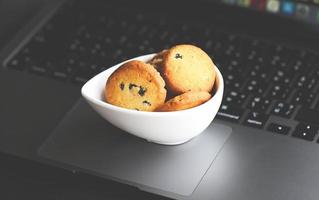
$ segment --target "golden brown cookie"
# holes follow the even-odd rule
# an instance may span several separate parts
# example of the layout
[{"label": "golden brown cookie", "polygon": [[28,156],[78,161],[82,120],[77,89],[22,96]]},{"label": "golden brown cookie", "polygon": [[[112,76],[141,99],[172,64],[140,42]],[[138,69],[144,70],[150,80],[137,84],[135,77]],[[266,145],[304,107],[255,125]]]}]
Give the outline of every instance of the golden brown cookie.
[{"label": "golden brown cookie", "polygon": [[155,110],[158,106],[163,104],[165,100],[166,96],[165,82],[160,75],[153,66],[137,60],[133,60],[126,63],[119,67],[108,79],[105,88],[105,99],[108,103],[125,108],[138,110],[143,111],[151,111]]},{"label": "golden brown cookie", "polygon": [[148,63],[152,65],[159,71],[161,71],[163,62],[163,57],[167,51],[168,50],[164,50],[160,52],[155,55],[151,60],[146,63]]},{"label": "golden brown cookie", "polygon": [[196,46],[190,45],[177,45],[168,50],[163,56],[162,75],[167,84],[167,88],[176,94],[180,94],[189,91],[204,91],[211,92],[214,84],[215,78],[215,73],[214,64],[210,57],[202,50]]},{"label": "golden brown cookie", "polygon": [[191,91],[184,93],[171,99],[157,109],[156,111],[164,112],[169,111],[174,111],[183,110],[195,107],[205,102],[211,98],[211,94],[205,91]]}]

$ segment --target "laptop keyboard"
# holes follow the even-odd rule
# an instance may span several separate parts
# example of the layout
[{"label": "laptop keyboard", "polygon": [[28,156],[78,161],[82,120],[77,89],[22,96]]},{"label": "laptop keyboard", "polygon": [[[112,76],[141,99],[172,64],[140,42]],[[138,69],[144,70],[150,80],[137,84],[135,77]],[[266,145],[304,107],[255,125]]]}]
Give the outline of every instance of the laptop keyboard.
[{"label": "laptop keyboard", "polygon": [[225,89],[223,102],[217,115],[219,119],[259,129],[264,129],[277,134],[287,135],[310,141],[319,141],[319,104],[318,100],[319,60],[319,53],[308,50],[295,48],[273,42],[223,31],[202,23],[182,23],[151,13],[141,13],[137,10],[125,10],[114,7],[100,9],[96,7],[86,7],[78,3],[69,3],[62,7],[30,40],[20,51],[5,63],[6,68],[29,72],[75,84],[81,85],[94,75],[121,61],[140,55],[157,52],[172,45],[182,43],[191,43],[201,47],[212,56],[223,75],[225,83]]}]

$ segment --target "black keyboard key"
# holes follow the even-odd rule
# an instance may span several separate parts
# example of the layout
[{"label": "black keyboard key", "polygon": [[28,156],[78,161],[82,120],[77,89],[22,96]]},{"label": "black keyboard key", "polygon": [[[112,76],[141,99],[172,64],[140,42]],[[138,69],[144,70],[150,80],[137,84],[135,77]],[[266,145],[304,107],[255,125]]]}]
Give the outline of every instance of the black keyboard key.
[{"label": "black keyboard key", "polygon": [[307,131],[316,133],[319,129],[319,127],[315,125],[308,123],[300,123],[296,126],[295,130],[307,130]]},{"label": "black keyboard key", "polygon": [[273,108],[271,113],[275,115],[281,116],[282,117],[289,118],[294,111],[296,106],[294,104],[290,104],[280,101],[276,103]]},{"label": "black keyboard key", "polygon": [[233,81],[228,84],[225,85],[225,90],[226,92],[231,90],[238,91],[240,90],[240,88],[242,85],[244,81],[242,78],[240,78],[236,77]]},{"label": "black keyboard key", "polygon": [[264,61],[263,54],[262,50],[259,49],[254,47],[255,48],[250,49],[246,49],[246,51],[244,48],[244,53],[242,54],[246,55],[245,58],[245,62],[248,66],[249,65],[260,63],[263,63]]},{"label": "black keyboard key", "polygon": [[282,55],[284,51],[285,47],[283,45],[279,44],[273,44],[275,45],[271,45],[269,49],[274,55]]},{"label": "black keyboard key", "polygon": [[243,71],[242,67],[239,67],[239,62],[236,60],[231,60],[227,62],[224,62],[222,66],[221,65],[221,69],[223,72],[227,72],[227,74],[238,74],[236,73],[241,72]]},{"label": "black keyboard key", "polygon": [[290,65],[290,67],[291,65],[290,70],[292,70],[293,73],[299,73],[301,70],[305,65],[306,64],[302,61],[304,60],[297,59],[295,59],[291,61]]},{"label": "black keyboard key", "polygon": [[244,110],[236,107],[224,104],[223,103],[219,110],[217,114],[217,117],[221,119],[223,119],[234,122],[238,122],[242,116],[244,112]]},{"label": "black keyboard key", "polygon": [[254,96],[250,102],[249,101],[248,108],[249,108],[253,110],[259,111],[261,112],[265,112],[268,108],[271,102],[271,100],[266,98],[263,98],[259,96],[255,96],[255,98]]},{"label": "black keyboard key", "polygon": [[295,131],[292,136],[295,137],[303,139],[309,141],[313,141],[316,134],[305,131]]},{"label": "black keyboard key", "polygon": [[237,51],[237,50],[235,45],[231,43],[229,43],[224,49],[224,56],[228,58],[233,58],[237,56],[235,55]]},{"label": "black keyboard key", "polygon": [[260,80],[254,79],[248,81],[244,88],[244,91],[251,94],[261,94],[259,95],[263,94],[267,86],[268,85],[264,82]]},{"label": "black keyboard key", "polygon": [[302,105],[308,106],[311,105],[315,97],[315,93],[310,92],[307,90],[301,89],[297,91],[296,92],[293,97],[292,99],[292,103]]},{"label": "black keyboard key", "polygon": [[25,69],[25,66],[19,62],[21,61],[16,58],[15,58],[11,60],[10,60],[7,65],[8,68],[17,70],[21,70],[21,71]]},{"label": "black keyboard key", "polygon": [[32,65],[29,70],[34,73],[36,74],[45,75],[43,74],[47,73],[47,69],[43,67],[40,67],[40,65]]},{"label": "black keyboard key", "polygon": [[318,83],[318,77],[312,76],[305,85],[305,87],[304,88],[308,90],[311,90],[315,88]]},{"label": "black keyboard key", "polygon": [[306,123],[310,123],[314,124],[319,125],[319,110],[315,110],[306,108],[301,108],[297,113],[296,117],[295,118],[296,120],[301,121]]},{"label": "black keyboard key", "polygon": [[317,83],[317,78],[310,75],[300,75],[297,79],[295,83],[295,85],[296,87],[304,89],[309,90],[313,89],[314,87]]},{"label": "black keyboard key", "polygon": [[287,126],[282,125],[274,123],[271,123],[267,128],[267,130],[280,134],[287,135],[289,132],[291,128]]},{"label": "black keyboard key", "polygon": [[315,137],[318,132],[319,128],[316,126],[309,124],[300,123],[296,128],[293,134],[294,137],[297,137],[305,140],[312,141],[313,141]]},{"label": "black keyboard key", "polygon": [[267,96],[268,97],[271,99],[286,99],[289,93],[289,88],[288,90],[287,85],[286,85],[277,84],[273,86],[268,93]]},{"label": "black keyboard key", "polygon": [[67,80],[68,76],[65,72],[60,71],[56,71],[52,73],[51,76],[56,79],[61,80]]},{"label": "black keyboard key", "polygon": [[74,76],[76,77],[73,77],[73,81],[78,84],[82,84],[86,83],[89,79],[85,77],[78,76]]},{"label": "black keyboard key", "polygon": [[265,81],[270,77],[272,76],[273,72],[273,70],[269,69],[257,69],[253,68],[248,71],[248,75],[254,79],[258,79],[264,81]]},{"label": "black keyboard key", "polygon": [[17,55],[13,58],[7,63],[7,67],[10,69],[13,69],[22,71],[30,67],[33,62],[30,56],[30,49],[28,48],[23,48],[19,53],[18,55]]},{"label": "black keyboard key", "polygon": [[265,66],[257,62],[255,62],[250,65],[248,65],[249,70],[252,71],[256,71],[254,72],[259,73],[261,71],[267,69],[264,67]]},{"label": "black keyboard key", "polygon": [[250,126],[258,128],[263,128],[269,117],[269,115],[264,114],[253,111],[251,111],[248,115],[244,122],[244,124]]},{"label": "black keyboard key", "polygon": [[307,81],[307,75],[300,75],[296,80],[295,86],[296,85],[297,87],[301,87],[300,88],[304,86],[304,85]]},{"label": "black keyboard key", "polygon": [[230,105],[234,105],[240,107],[241,107],[247,97],[247,95],[243,93],[241,93],[234,91],[230,91],[224,98],[224,100],[225,104]]},{"label": "black keyboard key", "polygon": [[278,66],[281,60],[281,59],[280,55],[276,54],[274,54],[272,53],[269,57],[269,66],[273,68]]},{"label": "black keyboard key", "polygon": [[224,79],[226,87],[233,88],[239,88],[241,84],[243,81],[242,77],[235,73],[227,72],[225,72],[224,75],[225,78]]},{"label": "black keyboard key", "polygon": [[289,60],[285,58],[286,59],[282,59],[278,64],[278,66],[281,70],[288,71],[289,69],[289,64],[288,66]]},{"label": "black keyboard key", "polygon": [[272,81],[278,83],[282,84],[286,85],[285,84],[289,85],[291,82],[291,81],[294,77],[294,76],[290,71],[286,71],[281,69],[277,71],[276,71],[272,78]]}]

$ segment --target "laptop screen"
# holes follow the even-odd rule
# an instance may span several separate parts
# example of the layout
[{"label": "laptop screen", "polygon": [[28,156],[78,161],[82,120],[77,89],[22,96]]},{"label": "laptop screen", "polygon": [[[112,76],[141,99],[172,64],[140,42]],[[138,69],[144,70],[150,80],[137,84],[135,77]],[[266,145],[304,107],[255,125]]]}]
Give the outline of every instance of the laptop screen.
[{"label": "laptop screen", "polygon": [[264,13],[268,13],[285,17],[298,20],[309,23],[313,25],[319,26],[319,0],[218,0],[225,4],[234,6],[253,10]]}]

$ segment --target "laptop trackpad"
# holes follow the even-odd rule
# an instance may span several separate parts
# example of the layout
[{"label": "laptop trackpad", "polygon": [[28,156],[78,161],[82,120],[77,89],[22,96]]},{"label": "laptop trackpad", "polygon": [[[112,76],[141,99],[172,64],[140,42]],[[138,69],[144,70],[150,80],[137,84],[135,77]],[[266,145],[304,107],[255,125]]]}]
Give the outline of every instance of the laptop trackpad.
[{"label": "laptop trackpad", "polygon": [[39,155],[46,158],[80,171],[103,177],[112,179],[146,189],[155,190],[182,195],[189,195],[193,192],[203,176],[210,166],[216,156],[231,133],[231,128],[227,127],[223,125],[214,123],[203,133],[198,137],[182,145],[172,146],[166,146],[154,144],[130,135],[112,126],[99,116],[82,100],[73,108],[52,134],[39,149]]}]

